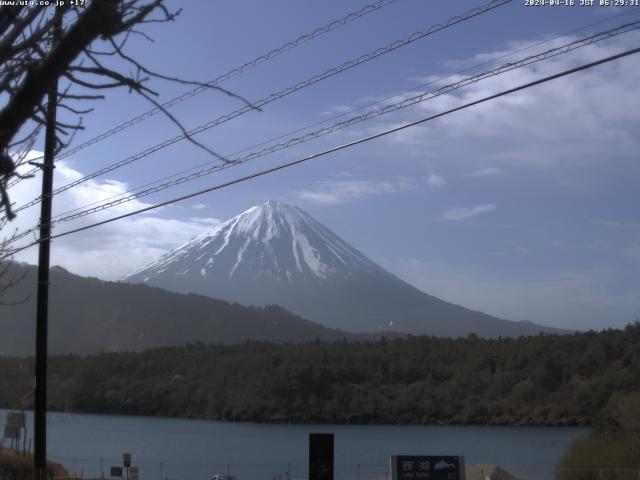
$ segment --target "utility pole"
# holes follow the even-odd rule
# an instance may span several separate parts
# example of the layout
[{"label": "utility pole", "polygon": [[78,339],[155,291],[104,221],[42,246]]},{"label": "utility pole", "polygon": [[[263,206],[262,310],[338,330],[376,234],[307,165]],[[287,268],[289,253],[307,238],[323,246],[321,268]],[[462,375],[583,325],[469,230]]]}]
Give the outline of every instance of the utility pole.
[{"label": "utility pole", "polygon": [[[37,295],[36,328],[35,381],[34,442],[34,480],[47,480],[46,459],[47,455],[46,422],[47,401],[48,307],[51,221],[54,156],[56,144],[56,121],[58,86],[58,78],[51,79],[46,115],[46,126],[43,164],[40,165],[43,173],[40,224]],[[60,13],[53,27],[53,34],[50,48],[54,49],[62,31],[62,17]]]}]

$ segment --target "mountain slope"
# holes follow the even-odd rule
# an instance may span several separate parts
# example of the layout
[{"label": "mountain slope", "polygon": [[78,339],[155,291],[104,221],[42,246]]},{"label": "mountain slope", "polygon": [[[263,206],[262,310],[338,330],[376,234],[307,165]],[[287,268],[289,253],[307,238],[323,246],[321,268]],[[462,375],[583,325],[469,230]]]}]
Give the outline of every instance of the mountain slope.
[{"label": "mountain slope", "polygon": [[[250,339],[284,342],[312,341],[316,339],[332,341],[345,338],[352,339],[353,335],[324,327],[305,320],[279,307],[249,308],[197,295],[183,295],[145,286],[103,281],[74,275],[59,267],[53,267],[51,271],[50,298],[49,349],[53,354],[70,352],[82,354],[104,351],[140,350],[151,347],[179,345],[198,342],[238,343]],[[35,301],[36,267],[22,264],[12,264],[11,268],[17,277],[26,274],[25,278],[1,299],[5,305],[0,304],[0,355],[25,355],[33,352],[35,339]],[[23,300],[29,296],[28,300],[16,305],[6,305],[13,302]]]},{"label": "mountain slope", "polygon": [[459,336],[473,332],[485,337],[514,336],[553,330],[528,322],[513,322],[497,318],[440,300],[413,287],[379,266],[300,209],[277,202],[270,201],[260,206],[255,206],[168,253],[123,279],[128,282],[149,284],[177,292],[191,292],[248,305],[278,304],[304,317],[331,327],[354,332],[393,330],[401,333]]}]

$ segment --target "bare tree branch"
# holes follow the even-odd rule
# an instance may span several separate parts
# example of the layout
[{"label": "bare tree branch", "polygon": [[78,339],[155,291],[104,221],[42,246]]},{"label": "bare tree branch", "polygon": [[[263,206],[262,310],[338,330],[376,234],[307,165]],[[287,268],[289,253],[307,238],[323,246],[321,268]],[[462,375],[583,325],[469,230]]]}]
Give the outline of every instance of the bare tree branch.
[{"label": "bare tree branch", "polygon": [[[158,94],[150,85],[152,80],[168,81],[184,85],[195,85],[213,89],[232,97],[254,108],[245,98],[216,85],[178,78],[152,71],[125,52],[128,39],[135,34],[152,41],[140,28],[148,23],[161,23],[174,21],[181,11],[170,11],[164,4],[165,0],[93,0],[82,6],[60,8],[37,6],[28,9],[5,7],[0,10],[0,221],[14,218],[7,189],[8,181],[11,177],[24,178],[32,175],[20,175],[15,169],[26,161],[26,156],[40,134],[46,115],[46,96],[55,79],[67,79],[68,85],[58,96],[60,108],[73,115],[80,117],[77,123],[57,121],[56,127],[56,151],[69,145],[77,131],[83,129],[82,116],[94,110],[76,104],[106,98],[94,92],[123,87],[140,95],[162,111],[192,144],[223,161],[228,161],[208,147],[193,139],[177,118],[153,98]],[[64,13],[68,23],[52,48],[51,43],[54,27]],[[106,64],[112,59],[124,60],[133,70],[127,74]]]}]

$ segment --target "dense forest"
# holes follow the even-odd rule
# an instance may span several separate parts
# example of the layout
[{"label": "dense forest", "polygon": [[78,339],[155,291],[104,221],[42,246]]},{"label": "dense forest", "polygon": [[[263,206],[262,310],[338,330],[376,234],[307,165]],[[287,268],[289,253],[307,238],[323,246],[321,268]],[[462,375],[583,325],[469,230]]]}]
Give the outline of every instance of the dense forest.
[{"label": "dense forest", "polygon": [[[157,348],[135,353],[103,353],[82,357],[75,355],[56,355],[51,357],[49,371],[49,405],[52,410],[187,417],[241,421],[279,422],[570,425],[589,425],[614,394],[640,391],[640,323],[621,330],[485,340],[472,335],[465,338],[410,337],[358,343],[340,342],[279,345],[253,341],[231,346],[204,344]],[[16,408],[31,377],[32,359],[0,357],[0,407]]]}]

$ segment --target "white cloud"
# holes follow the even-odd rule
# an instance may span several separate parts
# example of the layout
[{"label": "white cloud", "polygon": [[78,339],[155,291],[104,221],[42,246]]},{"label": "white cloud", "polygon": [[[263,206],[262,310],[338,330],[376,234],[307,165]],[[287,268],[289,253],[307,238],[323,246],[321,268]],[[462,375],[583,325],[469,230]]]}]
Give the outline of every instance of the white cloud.
[{"label": "white cloud", "polygon": [[318,181],[312,189],[295,192],[299,200],[325,204],[338,204],[378,195],[404,193],[418,188],[416,182],[410,179],[399,178],[394,180],[382,181],[356,180],[351,179],[345,180],[337,179],[319,182]]},{"label": "white cloud", "polygon": [[[504,49],[487,52],[480,52],[468,58],[460,60],[447,60],[444,65],[452,69],[459,70],[470,68],[476,71],[476,65],[482,64],[487,70],[494,63],[498,63],[511,62],[518,58],[532,54],[528,47],[536,47],[539,42],[553,39],[548,34],[543,37],[532,41],[511,40],[506,42]],[[545,45],[540,47],[537,51],[541,51],[558,46],[565,43],[566,39],[556,39]],[[428,77],[421,77],[422,82],[437,79],[437,77],[430,76]]]},{"label": "white cloud", "polygon": [[214,226],[222,222],[222,220],[214,217],[190,217],[188,221],[198,223],[205,224],[210,226]]},{"label": "white cloud", "polygon": [[500,168],[494,167],[485,167],[487,168],[482,168],[475,171],[468,176],[470,176],[474,177],[495,176],[500,175],[504,173],[504,170]]},{"label": "white cloud", "polygon": [[334,105],[336,106],[332,106],[327,110],[323,111],[321,114],[324,116],[330,116],[338,114],[344,114],[352,111],[353,109],[352,107],[345,105]]},{"label": "white cloud", "polygon": [[443,219],[451,221],[457,221],[462,220],[486,213],[494,211],[497,207],[493,204],[486,204],[482,205],[477,205],[470,207],[458,207],[445,211],[442,215]]},{"label": "white cloud", "polygon": [[[105,279],[116,279],[161,254],[218,224],[219,219],[198,217],[182,219],[166,218],[162,215],[166,208],[134,216],[53,240],[51,265],[60,265],[77,274],[95,276]],[[127,191],[128,185],[122,182],[107,179],[103,180],[93,179],[53,197],[53,216],[104,200]],[[76,220],[55,225],[53,233],[60,233],[151,205],[138,200],[132,201]],[[38,196],[40,187],[39,176],[33,179],[22,181],[11,189],[11,200],[18,206]],[[39,212],[39,204],[18,213],[17,219],[7,226],[0,235],[7,236],[16,228],[23,231],[37,224]],[[81,173],[69,167],[63,162],[58,162],[54,178],[54,189],[82,177]],[[32,247],[17,254],[14,259],[36,264],[37,249]],[[34,237],[30,236],[15,244],[19,246],[32,241]]]},{"label": "white cloud", "polygon": [[[478,169],[476,176],[499,174],[504,165],[518,165],[552,170],[558,167],[580,167],[588,163],[609,162],[640,149],[640,116],[640,97],[627,95],[640,84],[640,69],[636,68],[637,59],[624,58],[466,109],[393,135],[387,139],[392,145],[422,146],[440,157],[455,158],[457,162],[477,161],[479,153],[496,165],[491,169]],[[631,32],[608,41],[597,43],[551,59],[483,80],[425,102],[415,108],[423,116],[437,113],[558,72],[602,58],[635,46],[640,40],[640,32]],[[415,111],[395,115],[378,124],[376,131],[393,127],[417,117]],[[520,49],[525,42],[509,43],[506,49],[476,55],[469,63],[487,60]],[[546,44],[535,49],[521,52],[499,62],[513,61],[551,48],[552,44]],[[437,88],[464,79],[465,75],[453,75],[428,88]],[[554,41],[553,45],[569,43],[577,38],[567,37]]]},{"label": "white cloud", "polygon": [[377,181],[373,180],[353,179],[348,173],[340,177],[329,180],[316,182],[312,188],[295,192],[295,196],[298,200],[329,205],[340,204],[351,201],[360,200],[374,196],[389,194],[398,194],[410,192],[426,186],[437,189],[446,186],[446,181],[442,176],[435,174],[430,174],[422,180],[405,177],[399,177],[389,180]]},{"label": "white cloud", "polygon": [[438,175],[434,174],[430,174],[427,178],[426,181],[427,185],[433,188],[441,188],[445,186],[446,182],[444,178]]},{"label": "white cloud", "polygon": [[201,210],[207,208],[207,205],[202,203],[196,203],[192,205],[191,204],[191,208],[197,210]]}]

